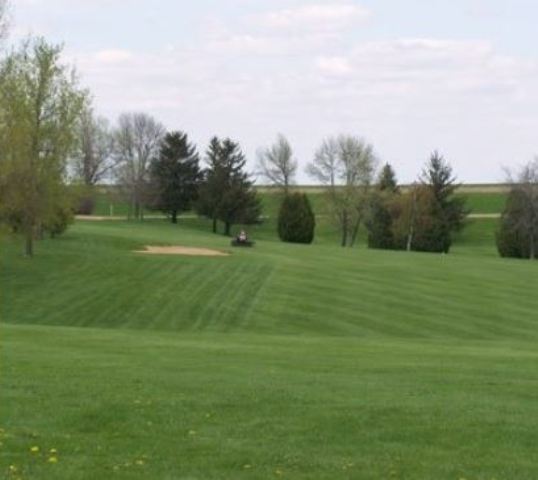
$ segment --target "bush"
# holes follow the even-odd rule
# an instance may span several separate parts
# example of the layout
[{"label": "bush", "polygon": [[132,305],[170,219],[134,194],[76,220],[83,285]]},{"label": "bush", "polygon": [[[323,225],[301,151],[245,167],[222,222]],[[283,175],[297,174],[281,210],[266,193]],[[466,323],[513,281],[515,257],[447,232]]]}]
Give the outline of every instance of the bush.
[{"label": "bush", "polygon": [[308,198],[305,194],[296,193],[285,196],[281,206],[278,219],[278,233],[281,240],[285,242],[294,243],[311,244],[314,238],[315,224],[315,217]]},{"label": "bush", "polygon": [[69,225],[73,223],[74,217],[72,207],[68,206],[58,206],[55,210],[55,214],[46,224],[44,228],[53,238],[64,233]]},{"label": "bush", "polygon": [[517,258],[529,258],[531,254],[531,241],[525,226],[521,219],[523,211],[525,207],[525,198],[517,189],[510,192],[505,209],[501,218],[499,230],[497,231],[496,238],[497,249],[502,257]]},{"label": "bush", "polygon": [[95,200],[93,196],[84,196],[78,200],[78,205],[76,209],[76,215],[92,215],[95,208]]}]

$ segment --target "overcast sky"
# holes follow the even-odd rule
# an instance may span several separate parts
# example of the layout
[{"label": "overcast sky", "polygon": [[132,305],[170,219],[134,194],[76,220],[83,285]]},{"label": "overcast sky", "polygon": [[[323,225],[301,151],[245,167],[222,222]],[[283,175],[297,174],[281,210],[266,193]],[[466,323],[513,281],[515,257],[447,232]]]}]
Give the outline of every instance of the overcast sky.
[{"label": "overcast sky", "polygon": [[[538,2],[534,0],[207,0],[12,0],[13,20],[11,35],[13,41],[29,33],[43,35],[51,41],[65,43],[65,58],[77,65],[83,84],[91,88],[98,112],[114,120],[121,111],[145,111],[155,116],[169,128],[187,131],[203,150],[212,135],[228,136],[240,142],[252,162],[257,148],[271,143],[279,131],[287,135],[302,166],[311,160],[315,148],[325,136],[344,132],[358,135],[372,142],[381,161],[393,163],[402,182],[413,181],[432,150],[437,149],[451,162],[460,180],[468,182],[495,182],[503,179],[502,166],[514,166],[530,160],[538,151]],[[309,181],[302,172],[300,182]]]}]

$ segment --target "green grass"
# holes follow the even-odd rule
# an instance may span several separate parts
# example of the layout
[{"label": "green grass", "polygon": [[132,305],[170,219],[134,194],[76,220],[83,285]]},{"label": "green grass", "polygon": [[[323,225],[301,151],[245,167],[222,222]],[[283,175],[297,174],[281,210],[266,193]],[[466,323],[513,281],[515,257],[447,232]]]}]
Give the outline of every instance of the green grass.
[{"label": "green grass", "polygon": [[[507,196],[506,193],[498,192],[475,192],[471,191],[460,195],[466,199],[467,205],[474,214],[489,214],[500,213],[503,211]],[[100,188],[95,195],[96,204],[95,205],[94,215],[103,216],[127,216],[128,212],[128,204],[122,199],[120,194],[112,189]],[[264,215],[271,217],[277,216],[280,202],[278,191],[268,191],[261,189],[259,193],[262,202]],[[313,209],[317,215],[325,215],[327,212],[326,198],[323,194],[323,190],[318,188],[308,193]],[[157,212],[147,211],[147,215],[155,215]]]},{"label": "green grass", "polygon": [[[493,243],[496,220],[473,220],[458,238],[451,255],[368,251],[363,245],[350,251],[336,247],[333,228],[323,222],[313,246],[284,245],[276,241],[271,221],[253,230],[258,244],[254,249],[237,249],[228,257],[213,258],[146,256],[132,252],[146,244],[201,246],[232,251],[226,238],[207,233],[207,222],[190,218],[173,227],[163,221],[78,223],[62,238],[40,242],[34,260],[23,259],[19,239],[3,239],[0,268],[0,478],[63,479],[270,479],[530,479],[538,478],[534,451],[538,436],[538,386],[535,380],[538,298],[533,289],[538,279],[538,263],[499,259]],[[58,450],[58,464],[47,463],[52,448]]]}]

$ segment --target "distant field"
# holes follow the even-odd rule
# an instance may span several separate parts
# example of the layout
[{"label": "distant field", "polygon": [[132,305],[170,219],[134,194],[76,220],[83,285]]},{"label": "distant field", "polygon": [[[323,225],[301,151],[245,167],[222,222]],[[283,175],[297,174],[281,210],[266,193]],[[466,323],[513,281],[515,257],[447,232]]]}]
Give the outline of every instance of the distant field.
[{"label": "distant field", "polygon": [[[469,208],[476,214],[484,214],[501,213],[504,207],[507,195],[504,186],[471,186],[463,187],[460,194],[467,199]],[[126,216],[128,212],[128,204],[120,198],[122,197],[109,189],[101,189],[96,196],[96,206],[94,214],[98,216]],[[259,192],[263,202],[265,215],[273,216],[277,214],[279,202],[279,194],[275,189],[271,189],[260,187]],[[323,189],[319,187],[305,187],[305,190],[308,194],[316,214],[320,215],[325,214],[327,210],[326,203],[323,193]],[[155,215],[157,212],[147,211],[147,215]]]},{"label": "distant field", "polygon": [[[239,479],[335,479],[536,480],[538,463],[533,460],[538,439],[538,385],[535,379],[538,333],[538,298],[528,287],[538,283],[538,262],[499,259],[494,244],[496,219],[473,219],[457,238],[450,255],[373,251],[366,249],[363,236],[357,249],[338,248],[338,235],[328,218],[320,215],[314,246],[286,245],[276,240],[274,217],[248,230],[257,241],[254,249],[231,249],[228,238],[210,233],[208,221],[194,217],[182,218],[176,227],[163,220],[78,222],[63,237],[39,242],[34,260],[22,258],[20,238],[3,237],[0,258],[0,478],[49,480],[126,479],[234,480]],[[133,253],[147,245],[180,245],[230,251],[230,257],[149,256]],[[491,212],[499,202],[497,194],[469,194],[471,203]],[[262,194],[270,216],[279,206],[276,196]],[[323,212],[323,195],[311,195],[316,211]]]}]

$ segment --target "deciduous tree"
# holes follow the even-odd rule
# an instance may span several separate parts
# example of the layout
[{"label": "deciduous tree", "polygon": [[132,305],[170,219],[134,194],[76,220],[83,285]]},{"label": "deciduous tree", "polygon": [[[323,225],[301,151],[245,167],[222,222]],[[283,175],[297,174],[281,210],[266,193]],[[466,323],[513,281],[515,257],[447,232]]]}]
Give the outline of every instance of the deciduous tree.
[{"label": "deciduous tree", "polygon": [[125,113],[120,116],[117,127],[114,133],[114,154],[117,165],[115,170],[119,184],[125,192],[129,202],[129,218],[143,219],[144,213],[144,207],[147,202],[150,161],[159,154],[160,143],[165,133],[164,127],[152,117],[144,113]]},{"label": "deciduous tree", "polygon": [[514,179],[509,172],[509,181],[512,185],[504,212],[501,219],[500,227],[497,237],[497,245],[501,256],[534,259],[538,258],[538,158],[521,168]]},{"label": "deciduous tree", "polygon": [[76,128],[87,93],[80,88],[74,71],[60,62],[61,48],[50,45],[42,39],[28,40],[18,49],[10,53],[2,62],[0,69],[0,192],[3,218],[13,222],[13,227],[23,232],[26,238],[25,252],[29,256],[33,256],[34,240],[57,215],[59,206],[63,206],[67,195],[65,180],[67,162],[72,153],[76,139]]},{"label": "deciduous tree", "polygon": [[367,212],[369,193],[369,189],[373,180],[377,162],[372,146],[361,139],[350,135],[342,135],[326,139],[317,150],[313,161],[307,167],[308,174],[327,187],[327,192],[332,216],[341,233],[341,243],[342,247],[351,246],[355,243],[360,226]]},{"label": "deciduous tree", "polygon": [[267,180],[273,185],[282,189],[284,194],[288,194],[289,188],[293,181],[297,171],[298,163],[293,157],[293,151],[289,142],[284,135],[279,134],[275,143],[270,147],[261,149],[258,153],[258,168],[259,174]]}]

